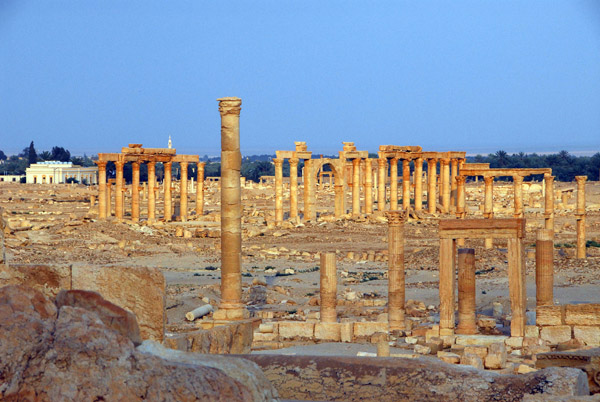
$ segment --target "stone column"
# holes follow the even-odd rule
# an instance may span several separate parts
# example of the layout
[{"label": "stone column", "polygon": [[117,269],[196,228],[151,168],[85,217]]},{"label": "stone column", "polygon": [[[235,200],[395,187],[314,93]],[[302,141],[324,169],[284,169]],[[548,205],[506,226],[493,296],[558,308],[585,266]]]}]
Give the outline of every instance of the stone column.
[{"label": "stone column", "polygon": [[466,214],[465,195],[465,188],[466,176],[456,176],[455,180],[457,185],[456,194],[457,199],[456,200],[456,216],[460,218],[464,218]]},{"label": "stone column", "polygon": [[122,220],[124,215],[123,196],[124,188],[123,184],[124,184],[123,172],[124,162],[120,161],[115,161],[116,171],[116,179],[115,210],[115,214],[118,220]]},{"label": "stone column", "polygon": [[404,260],[404,229],[405,211],[387,211],[386,216],[388,220],[388,318],[390,330],[402,330],[406,329],[404,320],[405,316],[405,283]]},{"label": "stone column", "polygon": [[99,192],[98,197],[98,209],[99,219],[106,219],[106,169],[107,161],[97,161],[95,162],[98,166],[98,188]]},{"label": "stone column", "polygon": [[336,306],[337,298],[337,287],[336,264],[335,253],[321,253],[320,258],[320,316],[321,322],[331,323],[332,322],[337,322]]},{"label": "stone column", "polygon": [[339,218],[344,214],[343,207],[344,188],[343,184],[337,184],[337,182],[334,186],[335,196],[335,208],[334,213],[336,218]]},{"label": "stone column", "polygon": [[107,180],[106,191],[106,217],[111,217],[112,215],[111,206],[112,208],[112,185],[110,180]]},{"label": "stone column", "polygon": [[316,221],[316,212],[315,181],[314,173],[312,169],[313,165],[312,159],[306,159],[305,162],[305,170],[306,174],[305,185],[305,220]]},{"label": "stone column", "polygon": [[410,207],[410,161],[406,159],[402,159],[402,168],[403,166],[402,175],[403,178],[402,183],[402,193],[403,191],[402,201],[403,209],[407,211]]},{"label": "stone column", "polygon": [[450,238],[440,238],[439,277],[439,289],[440,311],[440,335],[447,335],[453,334],[455,325],[455,284],[456,280],[455,277],[456,241]]},{"label": "stone column", "polygon": [[548,174],[544,174],[545,196],[545,229],[549,229],[554,231],[554,187],[553,183],[555,177]]},{"label": "stone column", "polygon": [[397,187],[398,181],[398,158],[392,158],[390,162],[390,210],[394,211],[398,209],[398,185]]},{"label": "stone column", "polygon": [[[485,176],[484,179],[485,186],[484,199],[484,217],[488,219],[493,219],[493,188],[494,176]],[[484,244],[486,249],[491,249],[493,246],[493,238],[485,238]]]},{"label": "stone column", "polygon": [[451,184],[451,188],[450,205],[455,206],[457,205],[458,197],[457,191],[458,187],[457,179],[458,173],[458,166],[459,160],[454,158],[451,161],[451,176],[450,180]]},{"label": "stone column", "polygon": [[147,161],[148,183],[148,222],[151,223],[155,222],[156,219],[155,212],[156,203],[155,194],[156,177],[155,172],[155,161]]},{"label": "stone column", "polygon": [[450,181],[450,168],[449,166],[450,162],[450,158],[443,158],[441,161],[442,198],[442,209],[444,213],[449,213],[450,209],[450,194],[451,190]]},{"label": "stone column", "polygon": [[459,322],[456,328],[456,334],[476,334],[477,330],[475,310],[476,308],[476,295],[475,272],[475,260],[474,249],[470,248],[460,248],[458,251],[458,314]]},{"label": "stone column", "polygon": [[365,214],[373,214],[373,177],[371,163],[371,159],[367,158],[364,160],[365,170],[364,195],[365,199]]},{"label": "stone column", "polygon": [[180,162],[181,173],[180,188],[180,217],[182,222],[187,221],[188,193],[188,162]]},{"label": "stone column", "polygon": [[360,166],[361,158],[356,158],[352,160],[353,173],[352,194],[352,216],[355,217],[360,215]]},{"label": "stone column", "polygon": [[427,199],[428,203],[428,212],[432,214],[436,213],[437,200],[436,191],[437,163],[436,159],[427,159],[428,167],[428,195]]},{"label": "stone column", "polygon": [[523,218],[523,192],[522,194],[523,176],[513,176],[514,188],[514,218]]},{"label": "stone column", "polygon": [[422,211],[422,193],[423,173],[422,171],[423,159],[420,157],[414,160],[414,164],[415,168],[414,173],[415,193],[414,197],[415,209],[417,211]]},{"label": "stone column", "polygon": [[554,305],[553,304],[553,231],[549,229],[540,229],[537,231],[536,250],[536,306]]},{"label": "stone column", "polygon": [[379,158],[378,161],[378,211],[385,211],[386,198],[386,194],[387,158]]},{"label": "stone column", "polygon": [[299,160],[296,158],[289,158],[290,168],[290,218],[294,219],[298,217],[298,164]]},{"label": "stone column", "polygon": [[576,207],[577,227],[577,258],[582,259],[586,258],[586,232],[585,223],[586,219],[585,202],[585,183],[587,179],[587,176],[576,176],[575,178],[577,182],[577,203]]},{"label": "stone column", "polygon": [[240,180],[241,160],[239,126],[239,116],[241,108],[241,98],[220,98],[219,109],[221,117],[221,161],[222,165],[221,172],[221,302],[218,311],[212,314],[215,319],[222,319],[231,320],[247,318],[249,315],[242,301],[241,254],[242,237],[241,232],[241,189]]},{"label": "stone column", "polygon": [[166,222],[171,221],[173,212],[172,207],[172,162],[164,162],[164,177],[163,181],[164,189],[164,218]]},{"label": "stone column", "polygon": [[139,189],[140,179],[140,162],[135,160],[132,164],[132,206],[131,219],[135,222],[139,221],[140,213],[140,193]]},{"label": "stone column", "polygon": [[[281,224],[283,221],[283,174],[282,172],[283,160],[281,159],[274,158],[275,172],[275,219],[276,223]],[[305,191],[307,186],[306,179],[305,181]]]},{"label": "stone column", "polygon": [[198,162],[197,165],[197,178],[196,201],[196,214],[198,217],[203,216],[204,206],[204,182],[205,162]]}]

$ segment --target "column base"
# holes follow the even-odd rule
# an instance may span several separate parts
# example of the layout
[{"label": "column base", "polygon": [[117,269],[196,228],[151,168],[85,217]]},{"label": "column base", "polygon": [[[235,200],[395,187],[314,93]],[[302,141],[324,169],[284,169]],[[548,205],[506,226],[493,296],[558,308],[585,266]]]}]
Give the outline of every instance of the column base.
[{"label": "column base", "polygon": [[459,323],[455,330],[455,334],[464,335],[474,335],[478,334],[477,326],[473,327],[469,326],[461,327]]},{"label": "column base", "polygon": [[244,305],[238,306],[231,306],[221,305],[218,310],[213,313],[213,320],[221,320],[225,321],[230,320],[239,320],[246,319],[250,318],[250,312],[246,309]]}]

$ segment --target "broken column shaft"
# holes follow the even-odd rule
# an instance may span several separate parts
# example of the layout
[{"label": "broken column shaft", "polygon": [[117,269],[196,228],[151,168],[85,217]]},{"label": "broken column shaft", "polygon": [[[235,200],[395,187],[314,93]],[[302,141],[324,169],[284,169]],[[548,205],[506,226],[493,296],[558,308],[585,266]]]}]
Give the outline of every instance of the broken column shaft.
[{"label": "broken column shaft", "polygon": [[544,175],[545,191],[545,229],[549,229],[554,231],[554,176],[548,174]]},{"label": "broken column shaft", "polygon": [[337,285],[336,266],[335,253],[321,253],[320,258],[320,311],[321,309],[320,317],[322,322],[337,322],[336,306],[337,292]]},{"label": "broken column shaft", "polygon": [[405,283],[404,260],[404,229],[405,211],[387,211],[386,216],[388,220],[388,318],[390,330],[405,330]]},{"label": "broken column shaft", "polygon": [[585,202],[585,184],[588,176],[576,176],[575,178],[577,182],[577,203],[576,207],[577,227],[577,258],[582,259],[586,258],[586,232],[585,223],[586,219]]},{"label": "broken column shaft", "polygon": [[536,248],[536,306],[553,305],[553,248],[553,231],[549,229],[540,229],[537,231]]}]

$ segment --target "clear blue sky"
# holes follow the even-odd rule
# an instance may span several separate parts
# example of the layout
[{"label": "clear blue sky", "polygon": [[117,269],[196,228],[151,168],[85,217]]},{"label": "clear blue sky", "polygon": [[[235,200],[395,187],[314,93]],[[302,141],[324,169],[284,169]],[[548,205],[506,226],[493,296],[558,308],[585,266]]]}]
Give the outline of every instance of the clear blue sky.
[{"label": "clear blue sky", "polygon": [[118,151],[128,143],[141,143],[149,147],[166,146],[169,133],[179,153],[218,155],[220,148],[220,121],[216,98],[235,95],[243,99],[241,119],[242,153],[246,155],[292,149],[295,141],[304,140],[315,154],[340,151],[342,141],[354,141],[360,150],[375,151],[380,144],[419,145],[430,151],[465,150],[471,154],[505,150],[509,152],[600,151],[600,1],[460,1],[109,1],[58,1],[0,0],[0,148],[7,153],[17,152],[34,140],[38,152],[62,145],[75,154]]}]

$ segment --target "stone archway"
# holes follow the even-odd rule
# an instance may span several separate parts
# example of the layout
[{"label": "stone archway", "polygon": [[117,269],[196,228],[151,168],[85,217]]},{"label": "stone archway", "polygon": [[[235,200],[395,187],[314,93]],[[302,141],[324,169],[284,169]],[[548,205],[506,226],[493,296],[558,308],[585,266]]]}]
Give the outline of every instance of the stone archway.
[{"label": "stone archway", "polygon": [[344,204],[345,182],[343,172],[343,167],[339,159],[322,158],[313,160],[313,165],[311,174],[313,179],[312,183],[316,183],[319,174],[325,166],[329,166],[333,174],[335,194],[334,211],[334,216],[337,218],[341,217],[344,213]]}]

